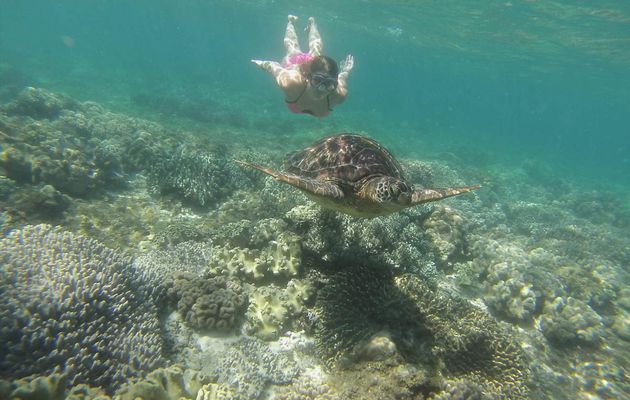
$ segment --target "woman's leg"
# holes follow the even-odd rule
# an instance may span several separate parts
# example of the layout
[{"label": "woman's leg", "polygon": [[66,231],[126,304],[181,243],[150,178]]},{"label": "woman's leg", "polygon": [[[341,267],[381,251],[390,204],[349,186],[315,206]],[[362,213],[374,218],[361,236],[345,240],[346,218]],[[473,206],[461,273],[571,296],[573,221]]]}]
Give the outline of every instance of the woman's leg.
[{"label": "woman's leg", "polygon": [[314,56],[318,56],[321,55],[323,48],[323,43],[315,22],[315,20],[313,17],[309,17],[308,23],[308,27],[309,35],[308,33],[309,41],[309,53]]},{"label": "woman's leg", "polygon": [[283,65],[288,64],[290,57],[301,52],[295,28],[294,23],[298,18],[292,15],[288,15],[288,23],[286,29],[284,40],[284,44],[287,52],[285,57],[283,60]]}]

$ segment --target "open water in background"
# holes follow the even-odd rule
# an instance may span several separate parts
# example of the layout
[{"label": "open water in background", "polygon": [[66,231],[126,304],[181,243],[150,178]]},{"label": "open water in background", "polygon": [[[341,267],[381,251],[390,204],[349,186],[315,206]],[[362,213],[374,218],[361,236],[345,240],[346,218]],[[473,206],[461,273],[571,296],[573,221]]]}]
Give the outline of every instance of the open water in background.
[{"label": "open water in background", "polygon": [[[509,167],[524,162],[545,163],[557,174],[577,182],[593,182],[602,187],[630,185],[630,2],[624,0],[588,2],[563,0],[559,1],[275,1],[41,0],[0,0],[0,63],[20,71],[27,83],[64,93],[81,100],[94,100],[118,111],[134,114],[129,99],[138,94],[198,96],[231,108],[247,117],[264,116],[286,120],[299,129],[318,127],[335,132],[339,123],[370,134],[403,156],[453,151],[475,165],[493,160]],[[355,56],[355,68],[349,80],[350,96],[329,118],[321,120],[290,114],[271,78],[250,64],[250,58],[281,59],[284,51],[282,41],[288,13],[300,16],[300,30],[311,15],[317,18],[327,54],[341,61],[349,52]]]}]

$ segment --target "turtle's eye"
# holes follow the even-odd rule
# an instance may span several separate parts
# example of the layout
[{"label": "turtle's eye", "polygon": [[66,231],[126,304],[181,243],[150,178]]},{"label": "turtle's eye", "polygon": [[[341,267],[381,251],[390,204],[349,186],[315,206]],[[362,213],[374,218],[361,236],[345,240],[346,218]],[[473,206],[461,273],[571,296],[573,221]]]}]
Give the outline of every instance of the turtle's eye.
[{"label": "turtle's eye", "polygon": [[396,185],[390,185],[388,189],[389,194],[391,198],[396,198],[398,195],[400,191],[398,186]]}]

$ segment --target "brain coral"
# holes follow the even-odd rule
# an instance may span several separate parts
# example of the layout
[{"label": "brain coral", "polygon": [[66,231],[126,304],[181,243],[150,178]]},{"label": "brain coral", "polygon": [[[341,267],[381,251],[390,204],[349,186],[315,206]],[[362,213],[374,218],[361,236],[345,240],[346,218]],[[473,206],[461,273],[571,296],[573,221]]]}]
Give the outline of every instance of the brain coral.
[{"label": "brain coral", "polygon": [[211,277],[212,276],[200,277],[190,273],[172,273],[163,283],[166,296],[170,303],[176,305],[177,310],[192,329],[203,331],[219,331],[226,332],[235,329],[245,310],[247,298],[238,282],[221,276]]},{"label": "brain coral", "polygon": [[129,259],[91,239],[64,231],[60,228],[47,225],[36,225],[14,231],[0,241],[0,262],[4,267],[0,273],[0,377],[13,379],[35,374],[48,374],[59,370],[70,376],[69,385],[84,383],[105,388],[111,392],[124,380],[155,368],[161,363],[162,343],[155,306],[143,300],[143,292],[131,276],[132,267]]}]

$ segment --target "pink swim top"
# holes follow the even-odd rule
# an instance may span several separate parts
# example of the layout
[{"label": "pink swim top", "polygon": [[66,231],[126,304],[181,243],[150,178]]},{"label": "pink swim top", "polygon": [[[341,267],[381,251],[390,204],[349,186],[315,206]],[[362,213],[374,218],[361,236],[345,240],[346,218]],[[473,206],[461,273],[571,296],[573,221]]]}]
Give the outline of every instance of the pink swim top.
[{"label": "pink swim top", "polygon": [[301,114],[305,113],[298,107],[297,103],[289,103],[287,102],[286,104],[290,111],[297,114]]},{"label": "pink swim top", "polygon": [[312,61],[314,57],[312,54],[308,53],[298,53],[293,55],[288,58],[288,62],[286,62],[284,66],[285,68],[287,67],[299,65]]}]

